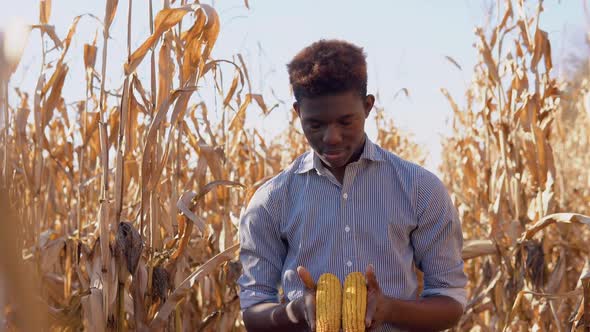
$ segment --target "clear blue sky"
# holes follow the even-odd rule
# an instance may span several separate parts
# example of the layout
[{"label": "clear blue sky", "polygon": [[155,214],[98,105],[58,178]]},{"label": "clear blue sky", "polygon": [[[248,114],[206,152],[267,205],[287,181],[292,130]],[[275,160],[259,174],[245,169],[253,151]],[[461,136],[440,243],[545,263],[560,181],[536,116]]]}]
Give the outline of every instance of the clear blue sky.
[{"label": "clear blue sky", "polygon": [[[212,1],[221,16],[221,34],[212,56],[219,58],[228,58],[237,53],[242,53],[249,65],[255,91],[262,91],[269,104],[276,102],[270,93],[271,87],[278,97],[285,102],[268,117],[259,121],[249,118],[250,122],[272,128],[268,134],[275,134],[284,128],[292,100],[290,95],[285,65],[298,50],[321,38],[339,38],[351,41],[363,47],[368,55],[369,71],[369,90],[380,94],[382,103],[399,127],[414,134],[415,140],[429,150],[430,155],[426,167],[436,172],[440,158],[440,136],[450,133],[450,107],[440,92],[440,87],[446,87],[460,102],[471,77],[477,54],[474,48],[474,27],[485,23],[489,0],[419,1],[385,1],[301,0],[295,1],[249,0],[250,10],[245,8],[243,0]],[[541,26],[549,33],[553,45],[554,61],[559,68],[567,53],[583,47],[584,32],[590,30],[583,8],[583,0],[547,0]],[[89,17],[84,17],[80,23],[67,59],[71,69],[65,84],[64,92],[68,103],[82,98],[84,94],[82,45],[92,40],[100,24]],[[107,88],[118,88],[123,82],[122,66],[126,56],[126,29],[127,1],[121,0],[111,32],[113,38],[109,43]],[[74,16],[90,12],[103,19],[105,1],[54,0],[51,21],[60,37],[64,37]],[[32,89],[39,72],[40,52],[39,32],[33,32],[29,38],[20,69],[13,77],[13,85]],[[19,0],[7,5],[0,14],[0,25],[5,25],[15,16],[31,24],[38,21],[38,0]],[[134,0],[133,5],[133,47],[137,47],[149,34],[147,1]],[[393,96],[400,88],[408,88],[411,98]],[[460,71],[445,59],[445,55],[451,56],[464,68]],[[139,74],[148,80],[146,67],[139,67]],[[366,130],[372,138],[375,134],[374,126],[369,125]],[[161,1],[154,1],[155,9],[161,8]],[[99,48],[103,42],[99,29]],[[101,67],[99,50],[97,68]]]}]

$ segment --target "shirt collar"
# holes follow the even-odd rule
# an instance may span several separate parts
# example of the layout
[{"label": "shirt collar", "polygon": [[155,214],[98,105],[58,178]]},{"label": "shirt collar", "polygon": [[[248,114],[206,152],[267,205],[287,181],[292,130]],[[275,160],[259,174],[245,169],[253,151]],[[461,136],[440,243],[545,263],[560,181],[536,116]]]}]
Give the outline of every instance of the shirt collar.
[{"label": "shirt collar", "polygon": [[[296,171],[297,174],[301,174],[306,173],[313,169],[320,172],[324,169],[320,159],[314,151],[310,149],[305,155],[299,165]],[[383,157],[381,152],[376,144],[371,141],[365,133],[365,144],[362,153],[358,160],[378,161],[382,161]]]}]

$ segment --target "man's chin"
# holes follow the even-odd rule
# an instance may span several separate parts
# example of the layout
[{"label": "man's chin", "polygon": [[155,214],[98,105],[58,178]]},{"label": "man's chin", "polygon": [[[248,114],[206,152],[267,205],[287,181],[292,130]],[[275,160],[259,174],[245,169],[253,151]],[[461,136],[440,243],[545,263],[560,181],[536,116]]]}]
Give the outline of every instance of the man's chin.
[{"label": "man's chin", "polygon": [[320,158],[326,167],[333,169],[345,167],[347,163],[347,159],[345,158],[340,159],[336,160],[330,160],[324,157]]}]

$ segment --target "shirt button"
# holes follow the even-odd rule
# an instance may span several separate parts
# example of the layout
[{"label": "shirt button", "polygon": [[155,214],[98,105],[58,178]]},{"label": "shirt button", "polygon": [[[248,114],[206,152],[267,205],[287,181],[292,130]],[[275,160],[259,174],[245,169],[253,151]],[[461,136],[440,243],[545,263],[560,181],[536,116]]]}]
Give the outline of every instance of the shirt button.
[{"label": "shirt button", "polygon": [[353,266],[352,265],[352,262],[350,261],[349,261],[345,264],[349,267]]},{"label": "shirt button", "polygon": [[348,198],[348,194],[346,193],[345,194],[344,192],[343,197],[345,200]]},{"label": "shirt button", "polygon": [[345,227],[345,231],[348,232],[350,231],[350,227],[348,225]]}]

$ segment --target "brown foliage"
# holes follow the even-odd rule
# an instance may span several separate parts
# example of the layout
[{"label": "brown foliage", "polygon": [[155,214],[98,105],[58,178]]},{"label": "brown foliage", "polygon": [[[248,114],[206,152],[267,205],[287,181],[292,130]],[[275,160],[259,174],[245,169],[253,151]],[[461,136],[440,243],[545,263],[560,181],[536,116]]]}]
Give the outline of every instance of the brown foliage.
[{"label": "brown foliage", "polygon": [[487,29],[476,29],[480,61],[475,67],[475,79],[466,93],[465,106],[461,108],[444,89],[454,112],[454,133],[444,143],[442,172],[459,211],[467,241],[464,256],[467,260],[465,270],[469,277],[469,302],[458,329],[505,330],[527,330],[554,331],[575,330],[582,325],[582,289],[580,281],[588,261],[588,252],[583,244],[588,242],[590,217],[578,213],[588,213],[587,189],[580,190],[586,197],[575,197],[570,177],[583,173],[587,182],[587,162],[585,154],[574,157],[571,150],[561,148],[575,141],[588,140],[588,123],[578,125],[576,131],[558,131],[563,124],[560,114],[564,112],[564,95],[562,86],[552,75],[551,43],[540,25],[542,2],[538,4],[536,13],[531,18],[523,1],[506,0],[499,4],[498,22]]},{"label": "brown foliage", "polygon": [[[44,52],[42,60],[58,55],[54,66],[44,64],[35,90],[31,92],[18,91],[19,100],[5,109],[13,120],[2,134],[2,184],[9,184],[7,194],[21,220],[10,233],[24,255],[22,262],[32,272],[31,290],[37,290],[44,302],[34,304],[49,314],[49,329],[104,331],[109,330],[242,330],[236,282],[240,269],[236,255],[238,247],[237,224],[240,213],[254,190],[308,148],[294,116],[285,136],[271,141],[245,124],[247,115],[257,111],[265,115],[273,110],[260,94],[252,93],[246,65],[240,54],[237,61],[212,59],[210,55],[220,30],[219,18],[214,8],[204,4],[167,7],[156,13],[153,32],[136,50],[129,49],[121,90],[114,95],[105,88],[106,66],[111,23],[122,11],[117,0],[106,1],[102,44],[96,39],[83,45],[86,98],[71,105],[63,92],[70,68],[64,60],[81,17],[76,17],[65,38],[61,40],[50,23],[51,1],[41,2],[40,24],[35,26],[57,46]],[[417,147],[401,136],[381,111],[378,117],[379,141],[386,147],[409,157]],[[218,111],[223,114],[221,121],[211,121],[206,102],[195,103],[191,96],[200,89],[211,89],[223,102]],[[134,72],[142,62],[150,62],[153,72],[150,81],[141,81]],[[8,328],[19,329],[27,324],[17,313],[8,317]],[[221,78],[229,72],[234,78],[226,89]],[[11,311],[30,300],[24,298],[6,307]],[[94,68],[100,50],[101,69]],[[78,116],[71,120],[69,106]],[[7,82],[2,81],[3,93]]]}]

